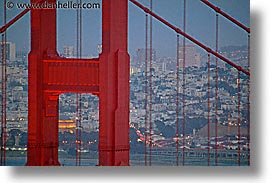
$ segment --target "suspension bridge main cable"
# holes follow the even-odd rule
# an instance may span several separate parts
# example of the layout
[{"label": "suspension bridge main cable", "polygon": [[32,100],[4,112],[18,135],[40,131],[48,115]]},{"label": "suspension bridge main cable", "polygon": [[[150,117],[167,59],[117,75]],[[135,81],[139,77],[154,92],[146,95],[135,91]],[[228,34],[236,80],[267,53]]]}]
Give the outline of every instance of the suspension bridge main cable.
[{"label": "suspension bridge main cable", "polygon": [[[0,28],[0,33],[4,33],[6,30],[20,19],[31,10],[31,8],[27,8],[25,9],[17,15],[7,23],[3,24],[5,25]],[[36,3],[44,3],[42,2],[46,0],[41,0]],[[6,0],[4,0],[4,3],[6,3]],[[4,12],[7,10],[2,11]],[[4,8],[6,7],[5,5]]]},{"label": "suspension bridge main cable", "polygon": [[7,23],[5,24],[4,25],[4,26],[0,28],[0,33],[4,33],[8,28],[20,19],[32,9],[26,9],[21,12],[11,20]]},{"label": "suspension bridge main cable", "polygon": [[201,0],[201,2],[202,2],[208,6],[209,7],[216,11],[216,13],[222,14],[221,15],[229,20],[233,23],[235,24],[244,30],[248,33],[250,33],[250,28],[244,25],[237,20],[232,17],[223,11],[218,7],[217,7],[211,3],[207,0]]},{"label": "suspension bridge main cable", "polygon": [[250,72],[249,72],[242,67],[238,65],[226,58],[220,54],[216,52],[209,47],[206,46],[183,31],[179,28],[176,27],[158,15],[135,0],[130,0],[130,1],[145,12],[149,14],[164,24],[172,29],[179,34],[183,36],[203,49],[209,53],[217,57],[221,60],[227,63],[233,67],[247,75],[250,75]]},{"label": "suspension bridge main cable", "polygon": [[[247,106],[247,141],[248,159],[248,165],[250,165],[250,146],[249,148],[250,142],[250,28],[246,26],[228,14],[223,11],[218,7],[211,3],[207,0],[201,0],[201,2],[202,2],[215,11],[217,15],[219,14],[226,18],[226,19],[230,21],[245,31],[248,35],[248,66],[247,70],[248,80],[247,87],[248,87]],[[239,116],[238,117],[239,119]]]}]

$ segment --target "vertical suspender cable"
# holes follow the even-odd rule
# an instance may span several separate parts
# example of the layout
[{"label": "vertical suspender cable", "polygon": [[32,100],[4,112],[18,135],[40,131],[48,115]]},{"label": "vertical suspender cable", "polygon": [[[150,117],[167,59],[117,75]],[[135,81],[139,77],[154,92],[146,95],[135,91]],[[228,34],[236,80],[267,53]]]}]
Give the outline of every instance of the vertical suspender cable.
[{"label": "vertical suspender cable", "polygon": [[147,140],[148,120],[148,112],[147,108],[148,104],[148,14],[146,14],[145,21],[145,90],[145,101],[144,105],[145,113],[145,119],[144,126],[145,130],[144,133],[144,165],[147,166]]},{"label": "vertical suspender cable", "polygon": [[185,37],[192,42],[201,48],[215,56],[216,56],[224,62],[228,63],[230,65],[243,73],[247,75],[250,75],[250,73],[242,67],[237,65],[231,61],[220,54],[216,52],[209,47],[207,46],[195,39],[191,36],[187,34],[177,27],[173,25],[160,16],[142,5],[135,0],[130,0],[130,1],[141,9],[149,14],[159,21],[167,26],[171,29],[172,29],[179,34]]},{"label": "vertical suspender cable", "polygon": [[[79,135],[78,134],[79,130],[78,125],[79,127],[79,114],[78,112],[79,108],[78,110],[79,102],[79,96],[77,92],[76,94],[76,119],[75,117],[76,121],[76,133],[75,131],[76,137],[76,166],[80,165],[79,164],[79,137],[78,139]],[[79,9],[77,9],[76,12],[76,25],[77,23],[76,28],[76,57],[79,58]],[[79,3],[79,0],[77,0],[77,3]],[[77,75],[77,81],[78,79],[78,74]],[[77,67],[77,71],[78,73],[78,68]]]},{"label": "vertical suspender cable", "polygon": [[6,90],[6,73],[5,75],[6,67],[6,45],[5,36],[6,35],[2,34],[2,45],[1,43],[2,51],[2,103],[1,120],[1,157],[1,165],[5,166],[6,146]]},{"label": "vertical suspender cable", "polygon": [[178,162],[179,145],[179,127],[178,129],[179,123],[179,36],[177,33],[177,57],[176,74],[176,81],[177,79],[176,84],[176,137],[175,135],[176,139],[176,166],[180,165],[178,164],[179,160]]},{"label": "vertical suspender cable", "polygon": [[[1,149],[1,165],[5,166],[6,164],[6,125],[6,80],[7,82],[6,77],[6,33],[5,31],[2,35],[2,111],[1,115],[2,113],[1,119],[2,117],[1,135],[1,142],[2,140]],[[4,25],[6,25],[6,18],[7,14],[6,7],[6,0],[4,0],[4,13],[3,11],[4,17]]]},{"label": "vertical suspender cable", "polygon": [[[149,89],[150,93],[150,101],[149,108],[150,113],[149,120],[149,138],[149,147],[150,151],[149,158],[149,164],[151,167],[152,163],[152,104],[153,100],[152,99],[153,85],[152,76],[153,78],[152,68],[153,70],[152,64],[153,60],[152,43],[152,34],[153,36],[152,29],[152,22],[153,20],[151,15],[150,18],[150,67],[149,65],[150,71],[150,85]],[[151,0],[150,1],[150,9],[152,12],[153,5],[153,1]]]},{"label": "vertical suspender cable", "polygon": [[[185,86],[186,82],[185,80],[186,72],[185,65],[186,59],[185,61],[186,50],[185,46],[186,44],[186,40],[184,36],[183,39],[183,60],[182,64],[183,74],[182,89],[183,87],[182,104],[182,148],[182,164],[184,167],[185,163]],[[183,29],[185,33],[186,31],[186,0],[184,0],[184,4],[183,19]]]},{"label": "vertical suspender cable", "polygon": [[[216,57],[215,63],[216,67],[215,72],[215,164],[217,167],[218,161],[218,138],[217,140],[218,132],[218,58]],[[216,15],[216,52],[218,52],[218,44],[219,28],[219,16],[217,12]]]},{"label": "vertical suspender cable", "polygon": [[207,68],[208,72],[208,91],[207,89],[208,93],[207,91],[208,95],[207,99],[208,107],[208,125],[207,129],[208,139],[207,137],[208,145],[208,166],[210,166],[210,53],[208,53],[208,62],[207,66],[208,70]]},{"label": "vertical suspender cable", "polygon": [[[248,147],[247,145],[248,155],[248,165],[250,165],[250,76],[248,76],[248,83],[247,81],[248,89],[248,94],[247,98],[248,102],[247,107],[247,126],[248,132],[247,137],[247,141]],[[248,72],[250,72],[250,33],[248,36]]]},{"label": "vertical suspender cable", "polygon": [[5,67],[3,67],[5,51],[4,50],[4,34],[2,34],[1,45],[1,58],[2,64],[1,62],[2,76],[2,86],[1,90],[2,94],[1,101],[2,102],[1,105],[1,110],[2,108],[1,113],[1,159],[0,161],[1,165],[4,165],[3,160],[4,162],[4,144],[3,146],[4,142],[4,122],[3,118],[4,114],[3,97],[3,81],[4,83],[3,76],[3,68]]},{"label": "vertical suspender cable", "polygon": [[240,126],[241,126],[240,120],[241,116],[241,111],[240,106],[241,108],[240,104],[241,106],[241,95],[240,86],[241,88],[240,72],[238,71],[237,87],[238,99],[238,108],[237,106],[238,112],[238,164],[240,167],[241,156],[240,158],[241,154],[241,146],[240,142],[241,138]]},{"label": "vertical suspender cable", "polygon": [[[82,56],[82,8],[80,8],[79,11],[79,58],[83,57]],[[82,4],[82,0],[78,0],[81,1],[78,3]]]},{"label": "vertical suspender cable", "polygon": [[[82,101],[81,97],[82,99],[82,95],[80,92],[79,97],[79,112],[78,110],[79,116],[78,114],[79,118],[79,142],[80,140],[79,149],[80,149],[79,154],[79,166],[81,166],[81,157],[82,141],[82,107],[81,105]],[[82,9],[80,9],[79,12],[79,57],[81,60],[82,56]],[[80,4],[82,4],[82,0],[80,0]]]}]

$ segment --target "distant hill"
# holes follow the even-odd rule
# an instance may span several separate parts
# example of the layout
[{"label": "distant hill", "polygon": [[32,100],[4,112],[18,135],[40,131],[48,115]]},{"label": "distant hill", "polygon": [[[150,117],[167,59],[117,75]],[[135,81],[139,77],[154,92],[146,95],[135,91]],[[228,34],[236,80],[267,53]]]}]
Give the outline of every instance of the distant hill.
[{"label": "distant hill", "polygon": [[[223,126],[225,125],[218,124],[218,132],[217,136],[234,135],[238,135],[238,127],[236,126],[231,126],[230,129],[230,134],[228,134],[228,126]],[[207,137],[208,135],[208,127],[207,123],[204,127],[199,130],[196,134],[200,136]],[[210,126],[210,137],[215,137],[215,123],[211,123]],[[240,130],[241,135],[247,135],[247,128],[245,128],[241,127]]]},{"label": "distant hill", "polygon": [[221,47],[220,50],[222,52],[230,52],[238,50],[247,50],[248,46],[247,48],[247,45],[243,45],[241,46],[229,46]]}]

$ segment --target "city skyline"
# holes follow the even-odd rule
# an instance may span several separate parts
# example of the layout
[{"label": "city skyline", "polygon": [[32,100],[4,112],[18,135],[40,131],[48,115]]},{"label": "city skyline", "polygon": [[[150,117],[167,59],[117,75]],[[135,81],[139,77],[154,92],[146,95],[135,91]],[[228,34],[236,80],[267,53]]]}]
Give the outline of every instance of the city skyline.
[{"label": "city skyline", "polygon": [[[176,93],[175,70],[176,66],[175,60],[172,60],[168,68],[163,71],[161,62],[154,62],[153,81],[154,96],[153,103],[153,121],[154,125],[152,129],[154,143],[156,143],[157,147],[168,148],[170,153],[175,148],[173,140],[175,133],[175,109]],[[207,90],[205,87],[207,84],[207,67],[204,63],[200,68],[191,66],[186,68],[186,84],[185,101],[188,106],[185,111],[186,121],[186,134],[189,144],[186,146],[191,149],[195,147],[206,148],[207,128]],[[10,63],[8,69],[13,77],[8,77],[8,96],[7,115],[9,134],[8,144],[14,144],[14,146],[9,145],[8,148],[13,149],[21,149],[22,153],[26,154],[27,114],[28,110],[27,101],[26,78],[27,64],[18,61]],[[236,150],[238,146],[236,142],[238,112],[236,107],[237,103],[237,82],[236,73],[231,71],[230,67],[219,68],[219,99],[220,103],[218,112],[219,114],[219,141],[223,150],[232,148]],[[131,73],[131,98],[130,102],[131,146],[133,152],[142,152],[143,148],[137,142],[142,143],[144,140],[144,116],[145,112],[143,107],[145,98],[143,87],[144,87],[144,75],[142,65],[137,65],[139,71]],[[59,148],[62,153],[68,152],[67,157],[73,158],[74,154],[70,149],[74,141],[74,136],[76,128],[76,102],[75,94],[71,93],[59,95],[59,140],[60,144]],[[91,156],[97,149],[95,140],[97,140],[99,114],[98,111],[98,98],[92,95],[82,94],[81,104],[82,108],[81,120],[82,122],[82,131],[85,135],[81,141],[83,143],[83,154],[88,153]],[[247,93],[246,78],[243,76],[241,90],[242,101],[241,124],[242,143],[245,149],[246,144],[247,128],[246,107]],[[243,46],[229,52],[227,54],[234,55],[234,59],[246,58],[247,52]],[[211,142],[215,142],[215,135],[213,131],[214,122],[212,119],[211,124]],[[65,162],[61,157],[61,162],[68,166],[71,161]],[[211,75],[211,85],[214,85],[214,75]],[[214,116],[214,105],[211,108],[211,116]],[[142,165],[142,162],[137,162],[131,165]],[[215,100],[213,95],[211,95],[211,104]],[[181,88],[178,93],[183,96],[183,91]],[[166,165],[172,165],[176,162],[171,161]],[[182,111],[181,111],[178,119],[182,119]],[[90,165],[94,165],[94,156]],[[214,88],[212,88],[210,93],[214,94]],[[230,136],[232,141],[227,141]],[[216,68],[212,64],[211,69]],[[84,158],[88,158],[86,154]],[[182,131],[179,135],[182,136]],[[200,138],[196,137],[198,134]],[[228,136],[228,138],[222,136]]]},{"label": "city skyline", "polygon": [[[215,25],[215,12],[206,8],[204,4],[198,1],[187,0],[187,33],[214,49],[215,45],[215,37],[214,33]],[[83,10],[83,56],[98,57],[97,45],[101,43],[101,9],[92,9],[88,10]],[[76,47],[76,42],[74,41],[76,37],[76,27],[75,23],[76,17],[76,10],[66,9],[57,9],[57,46],[59,54],[63,54],[63,46],[67,45]],[[128,44],[130,56],[133,56],[138,48],[145,48],[144,40],[145,22],[145,17],[142,11],[138,10],[135,6],[129,3],[129,39]],[[176,53],[176,34],[153,18],[153,30],[159,30],[154,32],[153,37],[153,46],[158,53],[158,57],[175,57]],[[7,34],[8,41],[16,43],[18,50],[25,51],[29,51],[30,45],[30,13],[28,13],[18,22],[9,29],[9,34]],[[236,26],[232,26],[231,23],[220,16],[220,31],[221,33],[219,43],[219,48],[232,45],[237,46],[247,45],[247,37],[243,30]],[[170,21],[174,25],[183,29],[183,9],[174,7],[184,7],[181,0],[174,1],[172,2],[161,0],[157,3],[153,3],[153,11],[157,13],[162,17]],[[220,7],[223,11],[227,12],[246,26],[250,26],[249,5],[249,0],[236,1],[232,0],[224,1],[212,0],[211,2]],[[14,8],[7,11],[7,20],[9,20],[19,13],[21,10]],[[15,0],[12,2],[28,2],[28,0]],[[144,0],[141,3],[148,7],[148,2]],[[3,9],[3,2],[0,2],[0,9]],[[0,17],[4,16],[1,10]],[[1,19],[1,27],[4,21]],[[171,12],[172,8],[176,11]],[[97,1],[101,4],[101,0]]]},{"label": "city skyline", "polygon": [[[197,157],[204,157],[201,165],[221,165],[250,166],[250,134],[249,65],[250,61],[249,42],[250,30],[244,26],[245,36],[237,36],[236,32],[243,34],[243,30],[231,23],[229,30],[220,15],[219,22],[214,23],[218,15],[199,1],[187,1],[187,11],[186,34],[181,31],[183,20],[183,1],[168,2],[161,0],[153,4],[153,13],[147,9],[147,1],[132,1],[139,9],[133,10],[131,2],[127,11],[128,1],[123,0],[104,6],[103,24],[104,30],[101,31],[100,10],[83,11],[81,24],[83,29],[79,29],[79,21],[77,21],[77,36],[83,35],[81,39],[75,35],[75,26],[70,23],[75,21],[75,11],[62,9],[57,11],[57,18],[53,9],[50,14],[41,14],[37,17],[32,17],[32,51],[29,55],[28,62],[21,63],[20,60],[25,60],[25,54],[20,49],[21,42],[14,41],[19,48],[18,56],[21,57],[16,62],[7,64],[7,83],[7,93],[2,85],[7,101],[12,103],[6,106],[2,113],[8,116],[2,122],[2,127],[8,124],[8,138],[2,135],[2,143],[7,142],[9,148],[14,145],[28,148],[28,164],[58,165],[62,158],[75,158],[77,166],[81,160],[78,155],[85,154],[87,159],[95,152],[99,153],[98,160],[100,165],[127,165],[136,158],[144,157],[145,166],[147,162],[147,155],[150,151],[150,164],[153,157],[154,164],[164,163],[168,165],[183,163],[194,165],[197,163],[190,159],[186,161],[178,157],[192,158],[193,154]],[[52,154],[42,153],[37,157],[33,156],[35,144],[41,144],[44,138],[40,138],[39,134],[43,135],[48,133],[55,136],[43,136],[50,142],[57,145],[51,147]],[[115,156],[115,162],[110,159],[106,163],[104,151],[101,147],[107,144],[120,156]],[[173,154],[171,162],[160,161],[164,153]],[[240,17],[249,12],[249,5],[242,2],[238,7],[248,9],[242,13]],[[12,28],[7,32],[8,38],[20,39],[18,35],[13,36]],[[158,20],[149,17],[149,24],[145,25],[146,12]],[[64,116],[63,126],[58,133],[58,125],[51,125],[62,121]],[[79,59],[68,59],[76,56],[74,51],[83,53]],[[228,11],[233,4],[222,3],[221,8],[228,6]],[[127,150],[117,151],[116,146],[127,147]],[[96,20],[92,23],[86,24],[85,19],[91,20],[89,16]],[[98,59],[87,59],[87,57],[98,57],[102,47],[102,53]],[[48,25],[45,18],[49,18],[54,23]],[[94,94],[99,98],[83,94],[84,93]],[[100,32],[105,36],[102,44]],[[34,45],[40,45],[42,49],[35,49]],[[183,34],[187,39],[183,46]],[[123,6],[121,15],[118,6]],[[219,61],[229,64],[219,64],[214,60]],[[50,35],[54,33],[57,25],[57,35]],[[144,164],[140,161],[131,165]],[[173,7],[179,7],[174,11],[170,12]],[[40,124],[44,128],[34,128]],[[61,57],[55,55],[57,50]],[[233,7],[237,13],[239,8]],[[45,10],[31,12],[40,13]],[[128,49],[131,59],[127,56]],[[118,129],[121,133],[115,133]],[[28,134],[28,140],[24,137]],[[131,153],[132,159],[128,158]],[[129,21],[127,25],[128,12]],[[114,141],[108,140],[118,138]]]},{"label": "city skyline", "polygon": [[[246,183],[271,182],[275,181],[274,170],[274,165],[273,146],[269,140],[274,138],[274,123],[273,117],[275,96],[273,95],[274,85],[272,82],[275,72],[273,71],[274,65],[273,51],[274,39],[274,24],[272,23],[275,16],[274,6],[275,2],[267,0],[262,1],[256,0],[251,0],[251,29],[252,33],[251,42],[251,48],[252,52],[251,57],[251,93],[252,91],[251,100],[251,110],[252,138],[253,144],[251,147],[251,167],[215,167],[186,167],[182,168],[168,167],[152,167],[150,171],[146,171],[150,168],[137,167],[127,168],[123,171],[114,167],[113,171],[106,173],[105,169],[92,167],[92,172],[90,167],[74,168],[70,167],[60,168],[48,168],[44,171],[41,171],[41,168],[23,168],[1,167],[1,180],[8,183],[15,182],[25,182],[34,183],[38,182],[45,183],[51,182],[55,183],[61,180],[70,183],[75,182],[75,180],[84,181],[98,180],[116,182],[148,182],[150,178],[155,182],[165,183],[170,180],[179,181],[190,181],[195,183],[208,182],[241,182]],[[3,12],[0,9],[0,14]],[[235,1],[238,3],[241,1]],[[20,21],[16,25],[20,24]]]}]

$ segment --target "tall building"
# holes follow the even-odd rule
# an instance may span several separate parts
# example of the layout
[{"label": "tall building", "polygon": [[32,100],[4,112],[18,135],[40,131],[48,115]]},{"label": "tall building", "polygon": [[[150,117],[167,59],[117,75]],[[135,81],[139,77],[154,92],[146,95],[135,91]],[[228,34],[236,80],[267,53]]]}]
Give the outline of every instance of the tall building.
[{"label": "tall building", "polygon": [[[139,69],[143,69],[145,68],[146,54],[146,49],[142,48],[143,49],[138,49],[136,52],[136,54],[135,59],[131,62],[131,66],[135,67]],[[152,49],[152,62],[155,63],[156,63],[156,50],[154,49]],[[147,58],[149,64],[150,61],[150,49],[147,49]]]},{"label": "tall building", "polygon": [[[197,52],[196,47],[195,45],[190,44],[186,44],[185,47],[185,66],[188,67],[200,67],[201,65],[200,57],[200,53]],[[179,52],[180,66],[182,66],[183,60],[184,50],[183,52],[184,48],[183,45],[180,45],[179,48]]]},{"label": "tall building", "polygon": [[23,61],[23,62],[27,61],[28,53],[25,51],[16,51],[16,60],[19,61]]},{"label": "tall building", "polygon": [[[146,53],[146,49],[142,48],[143,49],[138,49],[136,52],[136,61],[139,62],[143,62],[145,61]],[[156,60],[156,53],[155,49],[152,49],[152,59],[154,63]],[[147,49],[148,62],[150,59],[150,49]]]},{"label": "tall building", "polygon": [[6,47],[6,60],[11,61],[16,61],[16,47],[15,43],[9,42],[5,42],[7,43],[0,42],[1,44],[0,58],[2,58],[2,48],[4,47],[2,47],[5,43]]},{"label": "tall building", "polygon": [[167,64],[168,63],[164,62],[162,64],[162,71],[167,71]]},{"label": "tall building", "polygon": [[63,56],[67,58],[73,58],[74,56],[74,47],[72,46],[64,46],[63,49]]}]

